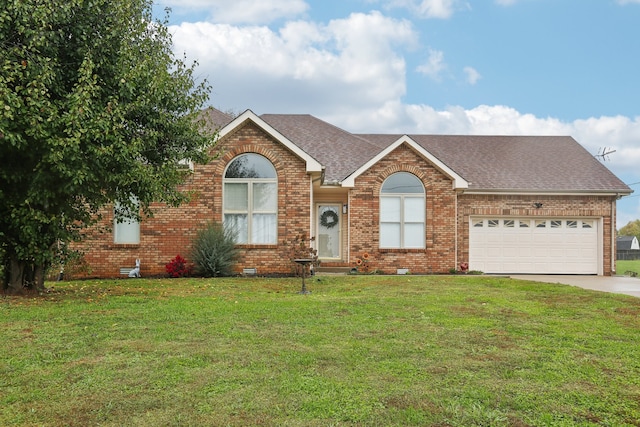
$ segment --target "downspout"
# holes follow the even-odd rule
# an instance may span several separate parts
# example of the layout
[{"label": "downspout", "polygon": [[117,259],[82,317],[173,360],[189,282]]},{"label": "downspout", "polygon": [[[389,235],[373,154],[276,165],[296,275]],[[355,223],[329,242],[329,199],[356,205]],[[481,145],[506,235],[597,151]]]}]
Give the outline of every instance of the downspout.
[{"label": "downspout", "polygon": [[[314,238],[314,221],[315,217],[314,200],[313,177],[314,176],[310,175],[309,183],[310,187],[310,206],[309,229],[309,238]],[[317,250],[316,244],[318,243],[314,242],[313,248]]]},{"label": "downspout", "polygon": [[454,243],[455,247],[454,254],[455,259],[453,268],[457,269],[459,261],[458,256],[459,232],[458,228],[459,228],[458,205],[459,199],[458,201],[459,194],[458,190],[455,193],[455,222]]},{"label": "downspout", "polygon": [[616,236],[616,232],[617,202],[617,198],[612,200],[611,226],[611,274],[612,276],[616,274],[616,259],[617,255],[616,250],[616,245],[617,241]]},{"label": "downspout", "polygon": [[351,194],[352,190],[350,189],[348,190],[347,199],[347,241],[346,262],[350,264],[351,235]]}]

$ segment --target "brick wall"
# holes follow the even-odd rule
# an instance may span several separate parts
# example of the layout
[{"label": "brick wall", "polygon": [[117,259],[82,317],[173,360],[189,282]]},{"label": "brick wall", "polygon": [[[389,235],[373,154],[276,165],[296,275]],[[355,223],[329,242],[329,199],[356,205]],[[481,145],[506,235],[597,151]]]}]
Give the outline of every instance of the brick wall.
[{"label": "brick wall", "polygon": [[249,122],[227,136],[216,146],[215,151],[221,153],[217,159],[206,165],[195,165],[194,173],[183,190],[193,192],[194,196],[191,202],[178,208],[174,208],[159,204],[153,205],[154,217],[140,224],[140,245],[117,245],[113,243],[113,235],[110,229],[113,223],[113,213],[109,210],[104,210],[104,222],[92,230],[79,248],[85,252],[85,261],[91,267],[86,276],[105,277],[118,277],[120,267],[133,267],[137,258],[141,259],[143,276],[165,275],[165,265],[178,254],[188,257],[192,242],[198,231],[209,221],[222,222],[222,177],[228,163],[237,155],[249,152],[261,154],[273,162],[278,178],[278,245],[240,245],[242,263],[237,264],[237,271],[241,272],[243,268],[257,268],[258,273],[289,273],[291,268],[283,241],[289,241],[302,232],[309,234],[310,222],[310,178],[305,171],[305,163],[253,124]]},{"label": "brick wall", "polygon": [[[350,200],[351,242],[350,254],[352,262],[366,251],[371,257],[370,265],[372,269],[378,269],[384,273],[395,274],[399,268],[406,268],[412,273],[445,273],[455,266],[455,229],[456,225],[455,206],[455,193],[450,179],[425,161],[407,145],[402,145],[356,179],[356,187],[351,191]],[[426,192],[426,228],[425,233],[426,249],[379,249],[379,199],[380,189],[385,179],[392,174],[401,171],[412,173],[422,181]]]}]

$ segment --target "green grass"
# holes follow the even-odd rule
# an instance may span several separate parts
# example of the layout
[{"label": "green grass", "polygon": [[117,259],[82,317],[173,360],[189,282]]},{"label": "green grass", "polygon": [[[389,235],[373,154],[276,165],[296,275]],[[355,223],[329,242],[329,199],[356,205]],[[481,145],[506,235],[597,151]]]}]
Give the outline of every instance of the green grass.
[{"label": "green grass", "polygon": [[619,275],[629,275],[628,271],[629,272],[633,272],[640,276],[640,260],[617,260],[616,263],[616,273]]},{"label": "green grass", "polygon": [[251,425],[284,426],[638,426],[640,418],[640,299],[561,286],[493,277],[343,276],[308,279],[311,295],[299,295],[300,279],[196,279],[91,281],[58,283],[44,298],[0,298],[0,425],[7,426],[246,426]]}]

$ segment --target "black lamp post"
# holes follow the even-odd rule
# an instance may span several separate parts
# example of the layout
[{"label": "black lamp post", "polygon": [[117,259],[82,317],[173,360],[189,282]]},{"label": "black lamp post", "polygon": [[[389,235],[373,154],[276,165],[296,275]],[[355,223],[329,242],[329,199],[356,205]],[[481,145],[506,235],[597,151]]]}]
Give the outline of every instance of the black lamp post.
[{"label": "black lamp post", "polygon": [[304,295],[312,293],[306,289],[305,280],[306,273],[307,269],[307,266],[313,262],[315,261],[312,259],[306,258],[302,258],[300,259],[294,259],[294,261],[302,266],[302,288],[299,294],[303,294]]}]

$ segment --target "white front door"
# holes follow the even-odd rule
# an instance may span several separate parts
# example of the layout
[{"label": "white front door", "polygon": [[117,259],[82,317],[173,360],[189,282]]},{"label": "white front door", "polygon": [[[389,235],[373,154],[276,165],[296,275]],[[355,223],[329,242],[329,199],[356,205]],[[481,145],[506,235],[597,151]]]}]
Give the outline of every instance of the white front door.
[{"label": "white front door", "polygon": [[318,257],[321,259],[341,259],[341,205],[337,204],[322,204],[317,206],[317,243]]}]

